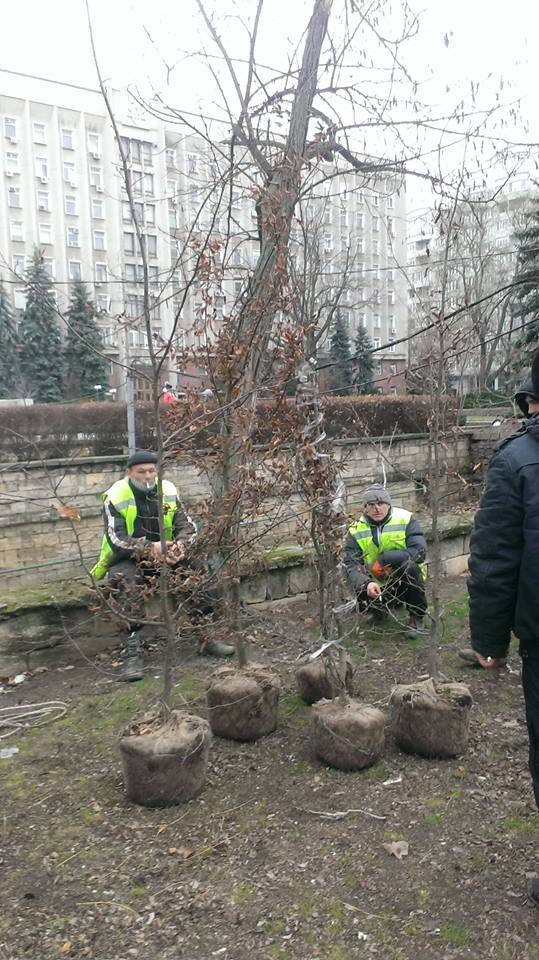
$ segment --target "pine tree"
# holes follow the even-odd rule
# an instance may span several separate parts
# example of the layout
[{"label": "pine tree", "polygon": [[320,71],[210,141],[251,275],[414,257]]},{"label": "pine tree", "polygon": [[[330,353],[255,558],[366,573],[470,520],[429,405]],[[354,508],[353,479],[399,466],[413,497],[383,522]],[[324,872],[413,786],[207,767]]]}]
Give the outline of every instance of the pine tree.
[{"label": "pine tree", "polygon": [[528,324],[519,331],[517,346],[522,348],[521,365],[527,365],[530,351],[525,348],[536,347],[539,337],[539,203],[526,217],[523,227],[515,232],[515,236],[518,247],[517,264],[514,279],[520,283],[515,289],[515,294],[512,310],[513,317],[517,318],[520,324]]},{"label": "pine tree", "polygon": [[96,319],[95,307],[89,298],[85,285],[79,281],[74,284],[66,317],[68,327],[65,352],[66,377],[68,396],[74,398],[95,397],[95,385],[101,385],[103,392],[108,386],[108,361],[103,355],[104,346],[101,332]]},{"label": "pine tree", "polygon": [[341,313],[338,311],[331,338],[330,349],[330,357],[333,364],[331,371],[332,392],[336,395],[347,395],[351,393],[352,387],[352,360],[350,342],[346,324]]},{"label": "pine tree", "polygon": [[57,402],[63,400],[64,386],[63,356],[56,304],[52,292],[50,279],[46,271],[42,252],[36,248],[31,264],[26,273],[26,304],[20,327],[20,338],[21,346],[20,363],[25,395],[33,398],[39,402]]},{"label": "pine tree", "polygon": [[19,341],[14,316],[3,284],[0,279],[0,398],[13,398],[20,395],[19,345]]},{"label": "pine tree", "polygon": [[359,324],[357,331],[354,347],[353,374],[353,379],[354,385],[358,393],[365,394],[376,392],[373,382],[374,361],[372,351],[372,343],[368,336],[366,330]]}]

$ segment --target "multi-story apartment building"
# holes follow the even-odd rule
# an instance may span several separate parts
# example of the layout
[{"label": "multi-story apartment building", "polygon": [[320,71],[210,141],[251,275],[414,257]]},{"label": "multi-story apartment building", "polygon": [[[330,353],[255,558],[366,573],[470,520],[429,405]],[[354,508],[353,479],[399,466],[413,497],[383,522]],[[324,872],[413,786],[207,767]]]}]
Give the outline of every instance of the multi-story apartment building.
[{"label": "multi-story apartment building", "polygon": [[[488,193],[484,190],[474,194],[451,211],[451,230],[446,229],[450,217],[439,211],[412,218],[408,241],[409,320],[410,334],[420,330],[432,321],[440,307],[443,292],[446,316],[457,310],[459,333],[453,355],[448,358],[452,387],[463,393],[485,388],[486,381],[495,388],[503,385],[503,378],[496,377],[496,370],[502,369],[511,349],[510,333],[512,318],[508,297],[501,294],[491,296],[512,282],[517,262],[517,250],[515,233],[537,195],[537,188],[527,173],[520,173]],[[418,337],[419,351],[415,348],[415,337],[411,342],[412,369],[421,352],[428,353],[428,342]]]},{"label": "multi-story apartment building", "polygon": [[[111,381],[121,395],[125,375],[114,360],[144,365],[148,345],[141,320],[143,299],[142,265],[117,144],[100,92],[83,87],[2,71],[0,129],[0,270],[18,312],[24,308],[24,270],[35,247],[41,249],[53,283],[60,312],[66,307],[72,282],[82,280],[94,297],[111,362]],[[257,177],[240,164],[230,177],[230,190],[216,190],[226,149],[212,150],[207,141],[176,124],[164,122],[118,93],[112,93],[112,103],[129,170],[136,217],[143,230],[153,302],[153,332],[157,341],[175,331],[179,343],[199,342],[206,334],[198,322],[202,306],[196,282],[185,289],[193,254],[185,239],[209,233],[222,244],[222,277],[215,302],[217,319],[241,295],[244,283],[258,255],[257,221],[253,188]],[[361,323],[376,347],[388,346],[375,354],[375,375],[386,392],[400,391],[407,354],[405,346],[393,343],[407,334],[407,281],[401,266],[405,263],[405,186],[388,177],[365,189],[354,173],[334,169],[299,208],[291,248],[292,263],[307,257],[300,236],[317,234],[317,269],[318,315],[323,328],[322,301],[337,297],[352,340]],[[163,377],[175,380],[171,369]]]}]

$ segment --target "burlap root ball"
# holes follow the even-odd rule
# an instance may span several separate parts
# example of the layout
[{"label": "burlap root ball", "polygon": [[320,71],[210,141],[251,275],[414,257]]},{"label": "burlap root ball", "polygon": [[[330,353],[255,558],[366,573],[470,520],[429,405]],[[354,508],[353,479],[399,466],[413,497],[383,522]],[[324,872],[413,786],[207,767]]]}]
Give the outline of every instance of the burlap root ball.
[{"label": "burlap root ball", "polygon": [[403,750],[427,757],[448,758],[458,756],[464,752],[468,743],[470,712],[473,700],[468,687],[463,683],[439,682],[430,679],[409,685],[397,685],[392,692],[390,703],[392,708],[395,738],[397,743]]},{"label": "burlap root ball", "polygon": [[120,742],[126,791],[129,798],[135,802],[148,807],[174,805],[188,801],[197,795],[203,787],[206,778],[209,750],[212,737],[207,720],[175,710],[166,722],[158,726],[154,725],[146,733],[144,724],[139,725],[142,733],[134,733],[130,729],[121,737]]},{"label": "burlap root ball", "polygon": [[277,726],[280,687],[278,677],[266,667],[255,664],[250,664],[241,670],[225,665],[210,676],[207,694],[208,716],[213,733],[224,738],[242,741],[253,741],[274,731]]},{"label": "burlap root ball", "polygon": [[312,741],[315,754],[328,764],[342,770],[357,770],[365,768],[377,761],[382,752],[384,744],[384,715],[380,710],[356,700],[350,700],[344,705],[338,700],[322,700],[312,707]]},{"label": "burlap root ball", "polygon": [[[318,657],[316,660],[303,664],[297,668],[295,673],[299,694],[306,703],[312,704],[322,699],[333,699],[341,692],[336,678],[332,672],[328,672],[326,668],[326,661],[324,657]],[[353,694],[353,680],[354,668],[351,660],[347,657],[346,664],[346,674],[345,685],[348,693]]]}]

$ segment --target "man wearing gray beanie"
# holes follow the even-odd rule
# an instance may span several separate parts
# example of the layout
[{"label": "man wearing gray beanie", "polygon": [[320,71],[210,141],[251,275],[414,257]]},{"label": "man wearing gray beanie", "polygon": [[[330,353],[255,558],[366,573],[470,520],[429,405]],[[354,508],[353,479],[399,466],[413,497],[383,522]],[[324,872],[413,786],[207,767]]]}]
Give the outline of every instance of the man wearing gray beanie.
[{"label": "man wearing gray beanie", "polygon": [[388,617],[388,607],[395,601],[404,603],[410,615],[410,622],[407,632],[413,635],[421,631],[427,606],[424,582],[426,578],[425,564],[426,543],[423,531],[417,519],[407,510],[393,507],[389,490],[375,482],[361,493],[362,515],[348,528],[344,559],[350,581],[356,592],[361,609],[370,609],[372,625],[377,625]]}]

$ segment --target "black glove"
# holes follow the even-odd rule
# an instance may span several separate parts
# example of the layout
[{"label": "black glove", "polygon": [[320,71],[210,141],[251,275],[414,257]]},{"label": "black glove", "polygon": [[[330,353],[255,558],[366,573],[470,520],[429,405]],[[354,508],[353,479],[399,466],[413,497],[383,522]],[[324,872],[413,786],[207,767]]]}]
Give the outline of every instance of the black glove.
[{"label": "black glove", "polygon": [[411,559],[410,554],[405,550],[390,549],[382,552],[378,558],[379,562],[384,566],[389,565],[395,570],[407,564]]}]

